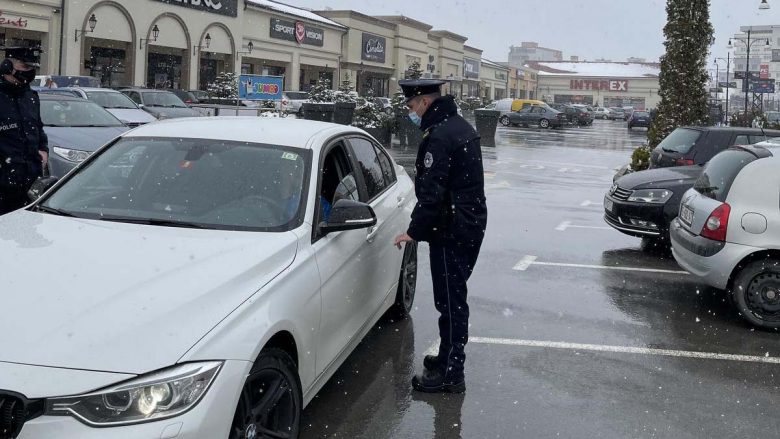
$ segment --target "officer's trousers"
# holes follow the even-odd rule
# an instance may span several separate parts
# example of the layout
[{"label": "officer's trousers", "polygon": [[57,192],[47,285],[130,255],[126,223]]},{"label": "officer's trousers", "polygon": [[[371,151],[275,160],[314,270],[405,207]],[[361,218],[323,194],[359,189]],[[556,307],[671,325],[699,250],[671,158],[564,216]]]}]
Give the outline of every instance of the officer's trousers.
[{"label": "officer's trousers", "polygon": [[440,342],[438,356],[440,364],[445,367],[444,376],[446,382],[458,382],[463,379],[464,373],[465,353],[464,349],[468,339],[468,330],[469,308],[467,301],[467,282],[472,273],[478,257],[480,245],[444,244],[446,245],[430,244],[430,259],[435,307],[440,313],[439,322]]}]

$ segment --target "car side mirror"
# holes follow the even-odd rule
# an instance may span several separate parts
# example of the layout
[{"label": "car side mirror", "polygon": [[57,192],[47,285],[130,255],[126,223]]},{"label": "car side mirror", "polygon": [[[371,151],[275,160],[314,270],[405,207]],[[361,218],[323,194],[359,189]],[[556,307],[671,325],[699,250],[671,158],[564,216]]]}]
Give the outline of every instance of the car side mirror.
[{"label": "car side mirror", "polygon": [[56,184],[59,180],[59,178],[54,176],[50,176],[46,177],[39,177],[33,184],[27,193],[28,198],[31,202],[35,201],[49,189]]},{"label": "car side mirror", "polygon": [[377,225],[377,218],[372,208],[367,204],[351,200],[341,199],[336,202],[332,208],[327,222],[321,222],[319,228],[323,236],[335,232],[368,228]]}]

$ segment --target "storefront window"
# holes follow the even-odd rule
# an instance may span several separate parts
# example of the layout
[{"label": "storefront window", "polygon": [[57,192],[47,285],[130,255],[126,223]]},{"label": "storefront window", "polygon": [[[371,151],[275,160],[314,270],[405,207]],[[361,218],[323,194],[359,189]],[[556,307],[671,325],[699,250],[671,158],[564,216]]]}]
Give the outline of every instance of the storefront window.
[{"label": "storefront window", "polygon": [[170,88],[177,89],[182,88],[181,80],[182,70],[182,56],[166,54],[154,53],[150,52],[148,56],[147,83],[147,88],[166,89]]},{"label": "storefront window", "polygon": [[86,67],[90,76],[99,78],[103,87],[115,87],[128,85],[126,73],[126,50],[114,48],[98,47],[93,46],[90,51],[90,58],[87,63]]},{"label": "storefront window", "polygon": [[594,105],[594,96],[590,95],[554,95],[554,103],[559,104],[579,104]]},{"label": "storefront window", "polygon": [[200,63],[200,77],[199,90],[207,90],[209,84],[215,82],[217,75],[217,60],[215,59],[201,58]]}]

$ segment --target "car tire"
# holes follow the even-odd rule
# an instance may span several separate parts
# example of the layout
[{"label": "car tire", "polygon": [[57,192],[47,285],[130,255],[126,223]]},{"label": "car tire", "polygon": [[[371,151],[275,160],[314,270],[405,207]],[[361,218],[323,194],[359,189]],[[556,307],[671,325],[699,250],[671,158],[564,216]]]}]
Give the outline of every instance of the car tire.
[{"label": "car tire", "polygon": [[390,310],[390,314],[395,318],[400,320],[408,316],[412,310],[416,291],[418,251],[417,253],[417,242],[410,242],[405,245],[395,302]]},{"label": "car tire", "polygon": [[754,326],[769,329],[780,329],[780,259],[765,259],[750,263],[740,270],[734,280],[731,290],[732,299],[742,317]]},{"label": "car tire", "polygon": [[[240,396],[228,439],[242,439],[252,437],[266,437],[262,429],[278,432],[275,437],[288,437],[295,438],[299,437],[303,402],[301,386],[296,364],[287,352],[280,349],[272,348],[263,351],[255,362],[246,380]],[[253,415],[254,410],[261,414]]]},{"label": "car tire", "polygon": [[503,126],[507,127],[511,125],[511,124],[507,115],[500,117],[499,121]]},{"label": "car tire", "polygon": [[539,122],[539,127],[545,129],[549,128],[550,127],[550,123],[549,120],[545,119],[541,119]]}]

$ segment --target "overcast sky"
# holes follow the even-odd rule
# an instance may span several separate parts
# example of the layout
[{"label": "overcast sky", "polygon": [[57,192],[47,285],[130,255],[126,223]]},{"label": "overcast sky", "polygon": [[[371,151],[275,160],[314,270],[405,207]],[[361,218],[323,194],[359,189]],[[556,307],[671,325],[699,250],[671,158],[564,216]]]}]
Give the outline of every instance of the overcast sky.
[{"label": "overcast sky", "polygon": [[[566,59],[573,54],[591,60],[602,58],[622,61],[629,57],[638,57],[656,61],[664,51],[662,30],[666,19],[665,0],[280,0],[293,5],[316,9],[351,9],[370,15],[405,15],[432,25],[436,29],[446,29],[469,38],[467,44],[483,49],[485,57],[495,61],[506,61],[510,44],[518,45],[523,41],[537,41],[543,46],[562,50]],[[780,24],[780,0],[768,0],[772,8],[765,11],[758,11],[759,0],[712,0],[711,19],[715,29],[716,42],[712,48],[713,56],[725,57],[728,39],[743,25]]]}]

